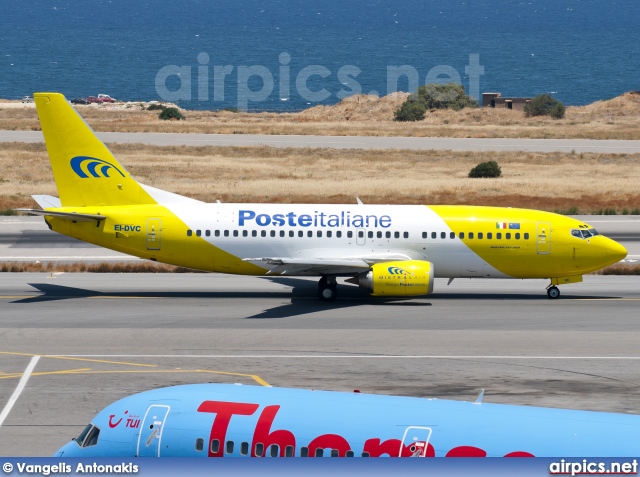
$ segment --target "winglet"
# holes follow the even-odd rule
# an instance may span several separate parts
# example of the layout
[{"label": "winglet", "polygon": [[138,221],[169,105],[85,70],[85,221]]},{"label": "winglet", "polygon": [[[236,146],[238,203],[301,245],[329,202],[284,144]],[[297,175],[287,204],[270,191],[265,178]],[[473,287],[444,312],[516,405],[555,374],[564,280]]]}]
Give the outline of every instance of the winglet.
[{"label": "winglet", "polygon": [[473,404],[482,404],[482,402],[484,395],[485,390],[483,389],[482,388],[480,392],[478,395]]}]

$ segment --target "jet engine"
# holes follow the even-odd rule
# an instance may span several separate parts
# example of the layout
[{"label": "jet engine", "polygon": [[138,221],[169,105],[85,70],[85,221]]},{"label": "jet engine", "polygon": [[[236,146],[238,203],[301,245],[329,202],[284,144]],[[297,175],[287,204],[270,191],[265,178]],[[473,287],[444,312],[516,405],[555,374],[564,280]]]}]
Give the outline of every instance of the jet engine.
[{"label": "jet engine", "polygon": [[433,293],[434,277],[434,268],[431,262],[414,260],[410,261],[397,261],[374,264],[369,272],[362,273],[345,281],[372,291],[372,296],[405,296],[424,295]]}]

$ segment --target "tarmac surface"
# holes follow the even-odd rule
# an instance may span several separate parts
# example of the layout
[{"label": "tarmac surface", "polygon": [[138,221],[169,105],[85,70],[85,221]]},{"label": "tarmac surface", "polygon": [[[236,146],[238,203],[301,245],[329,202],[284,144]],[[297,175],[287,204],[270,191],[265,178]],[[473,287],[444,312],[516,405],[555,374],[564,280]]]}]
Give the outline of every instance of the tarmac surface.
[{"label": "tarmac surface", "polygon": [[[543,139],[484,138],[392,137],[350,136],[273,135],[226,134],[137,133],[100,132],[96,135],[106,143],[137,143],[161,146],[183,145],[188,146],[261,146],[301,148],[366,149],[452,150],[457,151],[493,151],[566,152],[623,153],[627,154],[640,153],[640,141],[636,140]],[[42,133],[33,131],[14,131],[0,130],[0,142],[43,142]]]},{"label": "tarmac surface", "polygon": [[[316,281],[302,278],[225,276],[216,274],[20,274],[0,273],[0,441],[4,455],[49,455],[78,433],[100,409],[117,399],[139,391],[182,383],[219,382],[298,387],[473,400],[481,389],[486,389],[485,402],[508,403],[632,413],[640,412],[640,277],[587,276],[584,283],[562,286],[562,298],[550,301],[545,294],[546,281],[488,280],[437,280],[433,296],[404,300],[376,299],[356,287],[340,284],[338,300],[327,305],[316,298]],[[30,364],[35,366],[25,382],[23,374]]]}]

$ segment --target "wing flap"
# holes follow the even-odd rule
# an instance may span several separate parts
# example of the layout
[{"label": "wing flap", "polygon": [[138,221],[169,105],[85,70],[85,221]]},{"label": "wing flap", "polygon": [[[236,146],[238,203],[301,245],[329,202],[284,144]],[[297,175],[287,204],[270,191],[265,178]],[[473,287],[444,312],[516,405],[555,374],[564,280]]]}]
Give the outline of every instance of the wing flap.
[{"label": "wing flap", "polygon": [[266,257],[262,258],[245,258],[244,261],[250,262],[265,268],[269,268],[269,274],[292,275],[321,275],[325,274],[338,275],[352,275],[369,269],[369,264],[363,260],[359,259],[330,259],[308,258],[301,259],[281,257]]}]

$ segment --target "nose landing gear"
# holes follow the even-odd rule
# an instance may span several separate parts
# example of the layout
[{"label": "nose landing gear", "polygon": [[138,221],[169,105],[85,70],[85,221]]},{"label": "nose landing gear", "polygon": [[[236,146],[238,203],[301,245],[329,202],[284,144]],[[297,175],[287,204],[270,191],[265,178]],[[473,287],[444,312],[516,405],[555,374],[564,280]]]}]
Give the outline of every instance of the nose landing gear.
[{"label": "nose landing gear", "polygon": [[318,284],[318,291],[319,297],[321,301],[330,302],[335,300],[337,295],[337,285],[335,277],[323,275]]},{"label": "nose landing gear", "polygon": [[550,285],[547,289],[547,294],[550,299],[557,299],[560,295],[560,291],[558,287],[554,285]]}]

